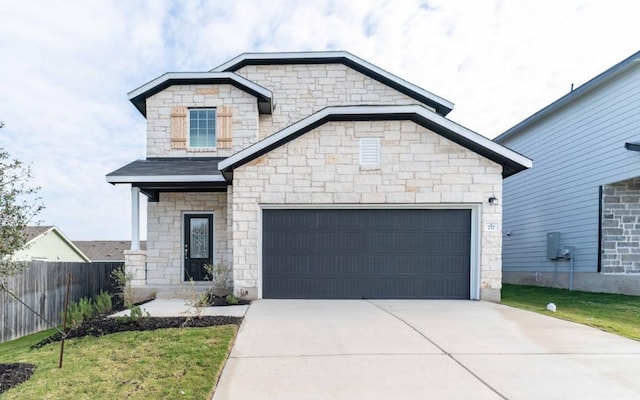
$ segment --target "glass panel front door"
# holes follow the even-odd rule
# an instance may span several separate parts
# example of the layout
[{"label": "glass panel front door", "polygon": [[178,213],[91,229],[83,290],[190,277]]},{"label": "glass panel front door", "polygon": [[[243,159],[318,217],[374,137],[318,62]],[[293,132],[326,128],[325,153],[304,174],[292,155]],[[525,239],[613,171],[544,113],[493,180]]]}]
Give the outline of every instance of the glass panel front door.
[{"label": "glass panel front door", "polygon": [[189,219],[190,251],[191,258],[209,258],[209,219],[207,218],[201,218],[193,217]]},{"label": "glass panel front door", "polygon": [[205,264],[212,264],[213,258],[213,215],[209,214],[185,214],[184,219],[184,275],[184,280],[205,281],[211,278],[206,271]]}]

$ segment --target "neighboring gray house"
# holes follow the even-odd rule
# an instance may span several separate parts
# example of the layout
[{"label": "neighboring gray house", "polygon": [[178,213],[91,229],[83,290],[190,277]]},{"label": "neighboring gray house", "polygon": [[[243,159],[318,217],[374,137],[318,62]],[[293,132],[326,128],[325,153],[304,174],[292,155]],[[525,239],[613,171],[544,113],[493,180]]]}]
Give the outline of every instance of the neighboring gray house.
[{"label": "neighboring gray house", "polygon": [[[497,137],[494,141],[534,159],[535,167],[504,181],[503,278],[504,282],[569,287],[572,264],[574,269],[573,289],[640,294],[640,51],[619,63]],[[572,256],[563,257],[562,250],[568,248]]]},{"label": "neighboring gray house", "polygon": [[[127,268],[135,274],[134,285],[141,290],[176,291],[187,279],[206,280],[205,263],[225,263],[233,269],[234,294],[251,298],[427,298],[482,299],[499,301],[501,285],[501,206],[494,201],[502,195],[502,179],[531,167],[531,160],[444,118],[454,105],[347,52],[245,53],[208,72],[167,73],[131,92],[128,98],[147,120],[147,155],[107,175],[107,182],[132,186],[132,250],[125,252]],[[146,252],[139,248],[139,192],[148,197]]]}]

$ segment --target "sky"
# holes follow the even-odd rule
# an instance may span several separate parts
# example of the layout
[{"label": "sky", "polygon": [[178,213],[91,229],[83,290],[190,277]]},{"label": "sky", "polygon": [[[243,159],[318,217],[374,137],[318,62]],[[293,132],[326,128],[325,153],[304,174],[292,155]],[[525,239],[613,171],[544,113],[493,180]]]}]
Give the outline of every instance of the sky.
[{"label": "sky", "polygon": [[[105,182],[105,175],[129,162],[145,157],[146,121],[127,99],[127,93],[166,72],[207,71],[244,52],[345,50],[456,104],[448,118],[491,139],[570,91],[572,83],[577,87],[640,49],[640,2],[633,0],[307,0],[232,1],[91,0],[0,0],[0,120],[6,124],[0,131],[0,147],[32,167],[34,185],[41,186],[40,195],[46,207],[40,217],[43,225],[55,225],[71,240],[131,239],[131,198],[129,185],[113,186]],[[142,238],[146,237],[145,219],[141,226]]]}]

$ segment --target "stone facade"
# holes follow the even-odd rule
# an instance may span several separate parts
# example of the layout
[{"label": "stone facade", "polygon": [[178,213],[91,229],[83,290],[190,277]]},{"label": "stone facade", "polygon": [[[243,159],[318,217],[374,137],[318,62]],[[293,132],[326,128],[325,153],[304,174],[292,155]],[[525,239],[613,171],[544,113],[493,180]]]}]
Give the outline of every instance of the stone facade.
[{"label": "stone facade", "polygon": [[[148,286],[179,285],[182,281],[183,214],[189,211],[214,213],[215,262],[224,261],[233,266],[235,294],[259,297],[260,269],[261,207],[272,205],[318,206],[335,204],[352,206],[441,207],[471,207],[483,223],[501,223],[501,206],[488,206],[487,199],[493,195],[501,199],[502,187],[501,166],[410,121],[375,121],[371,122],[333,122],[327,123],[235,170],[232,186],[224,193],[161,193],[159,202],[148,204],[148,242],[145,278]],[[273,92],[274,114],[258,114],[256,98],[230,85],[190,85],[172,86],[147,98],[147,157],[166,157],[228,156],[328,106],[343,105],[397,105],[416,104],[416,100],[341,64],[246,66],[235,72]],[[214,107],[229,106],[233,111],[233,149],[171,149],[171,107]],[[501,284],[501,231],[483,232],[478,228],[478,266],[481,299],[499,301]],[[359,138],[380,138],[382,163],[377,167],[359,166]]]},{"label": "stone facade", "polygon": [[603,273],[627,273],[640,274],[640,178],[632,179],[604,186],[602,202],[602,254],[601,269]]},{"label": "stone facade", "polygon": [[[219,85],[190,85],[172,86],[152,96],[147,99],[147,157],[205,157],[219,156],[226,157],[256,142],[258,129],[258,111],[257,102],[255,97],[229,84],[221,84]],[[177,106],[186,107],[214,107],[226,106],[231,107],[233,115],[232,138],[233,136],[232,148],[228,149],[205,148],[171,149],[171,114],[172,108]]]},{"label": "stone facade", "polygon": [[214,193],[161,193],[159,203],[148,202],[147,221],[148,228],[147,249],[147,272],[146,281],[148,285],[179,285],[183,280],[182,250],[183,242],[183,213],[214,213],[214,264],[220,261],[231,264],[230,248],[228,244],[227,193],[221,192]]},{"label": "stone facade", "polygon": [[[501,199],[502,185],[501,166],[410,121],[375,121],[371,122],[333,122],[323,125],[235,170],[233,196],[233,257],[235,290],[259,286],[260,268],[259,244],[261,206],[276,205],[326,205],[331,204],[354,205],[424,205],[426,209],[431,205],[449,204],[480,207],[481,222],[501,223],[501,206],[488,206],[486,200],[493,195]],[[481,298],[499,301],[499,291],[501,287],[501,232],[480,232],[480,276]],[[379,138],[381,145],[381,165],[377,167],[359,166],[359,138]]]},{"label": "stone facade", "polygon": [[273,91],[275,108],[272,115],[260,115],[259,134],[260,140],[328,106],[345,105],[355,105],[392,104],[399,105],[416,104],[416,100],[401,93],[396,90],[342,64],[302,64],[298,65],[250,65],[239,69],[236,73],[260,85]]}]

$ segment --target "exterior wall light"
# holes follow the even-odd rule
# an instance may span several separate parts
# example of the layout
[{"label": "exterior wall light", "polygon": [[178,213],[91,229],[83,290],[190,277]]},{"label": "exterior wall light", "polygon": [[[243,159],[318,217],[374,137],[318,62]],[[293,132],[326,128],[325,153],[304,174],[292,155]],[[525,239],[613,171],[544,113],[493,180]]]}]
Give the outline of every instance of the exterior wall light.
[{"label": "exterior wall light", "polygon": [[490,205],[498,205],[499,203],[499,199],[494,196],[493,196],[489,198],[488,201]]}]

